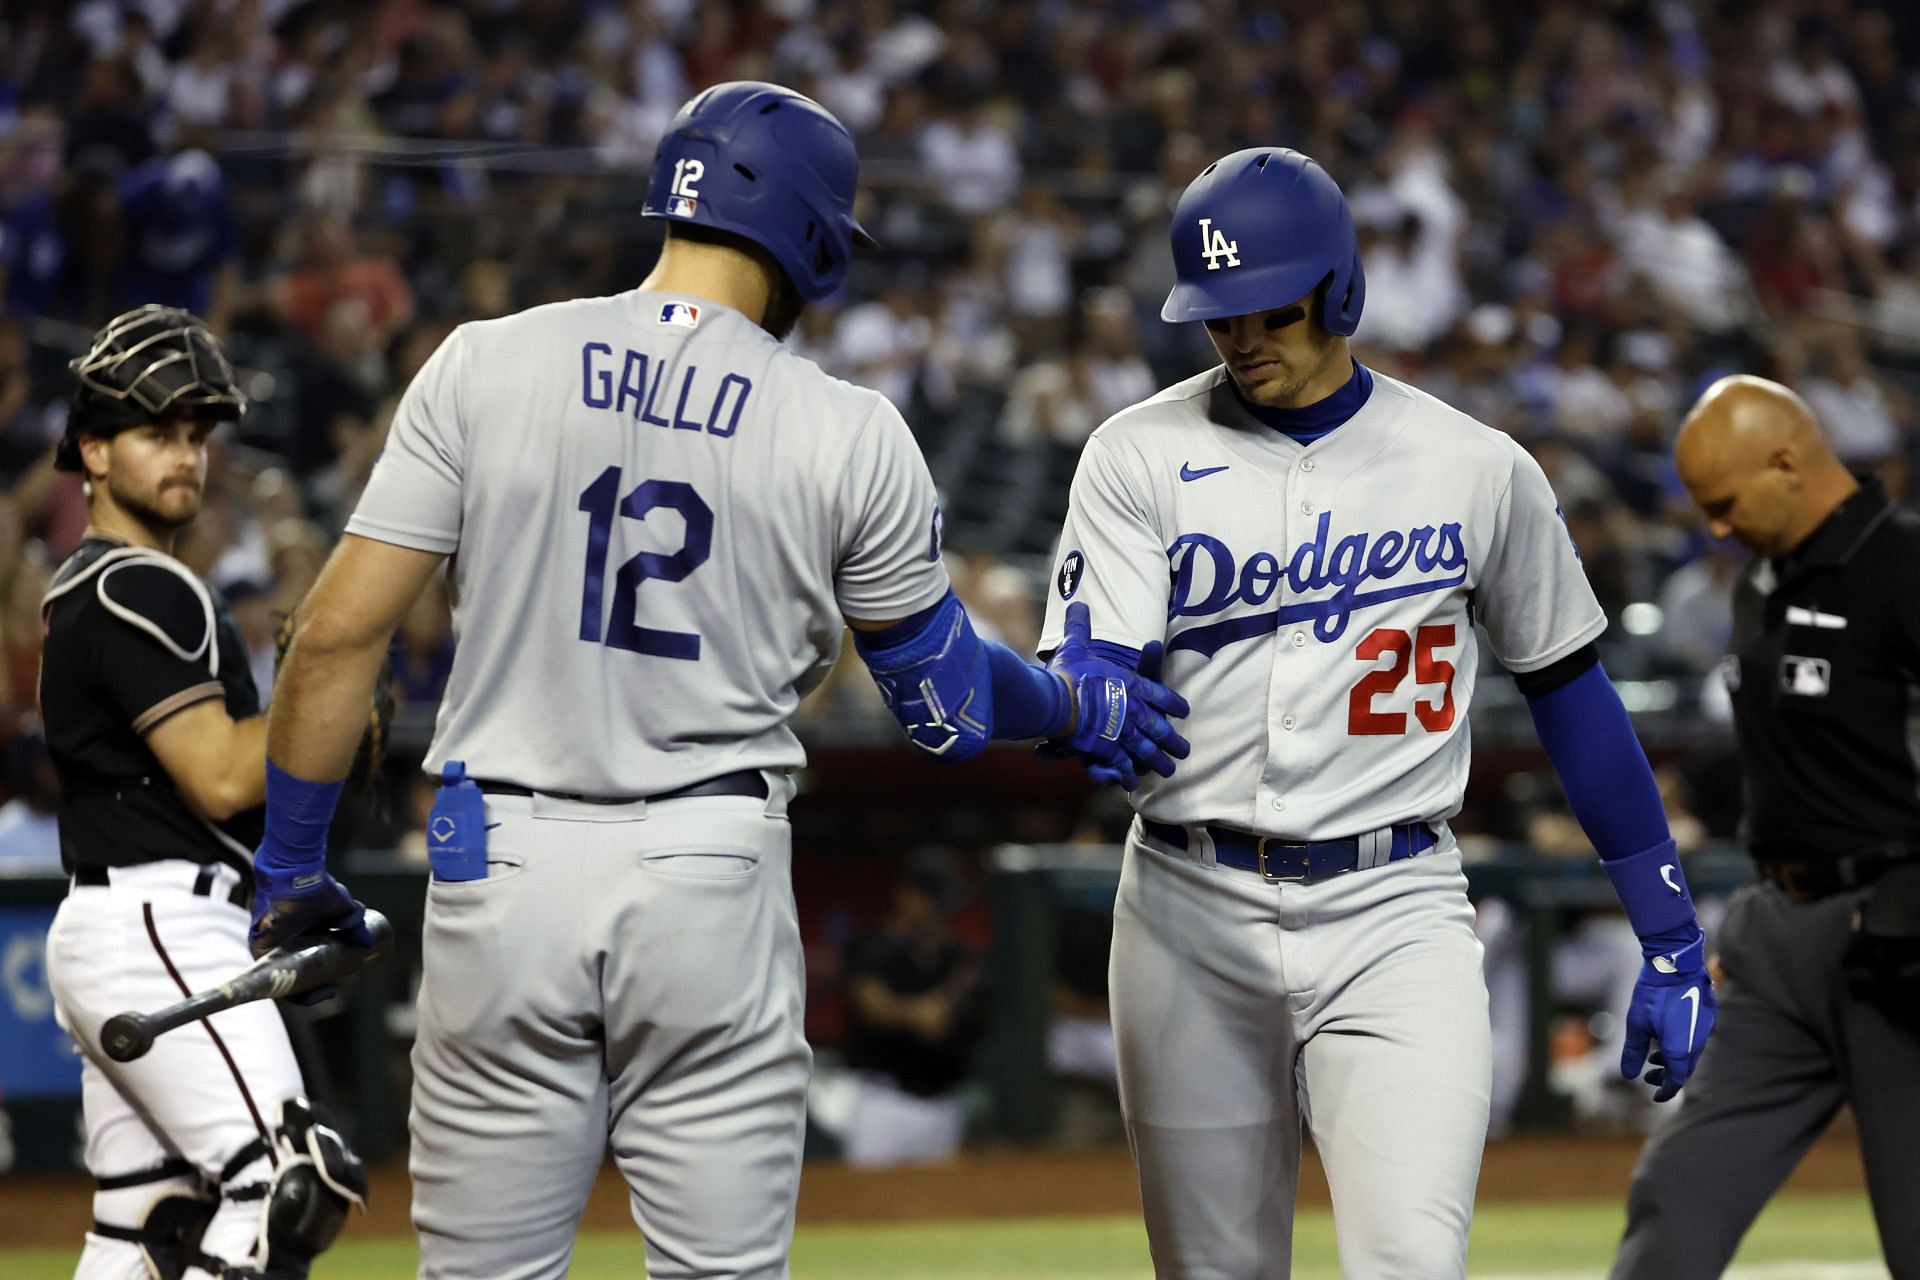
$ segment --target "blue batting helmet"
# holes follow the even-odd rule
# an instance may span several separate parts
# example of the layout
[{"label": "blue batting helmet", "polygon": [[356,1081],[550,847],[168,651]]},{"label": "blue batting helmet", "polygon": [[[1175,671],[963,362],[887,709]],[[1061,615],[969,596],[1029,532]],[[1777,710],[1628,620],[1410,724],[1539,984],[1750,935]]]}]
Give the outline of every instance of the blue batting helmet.
[{"label": "blue batting helmet", "polygon": [[797,291],[810,302],[832,294],[844,278],[854,243],[869,249],[875,244],[852,214],[859,164],[850,134],[832,114],[812,100],[789,89],[765,82],[742,81],[719,84],[692,98],[675,117],[657,149],[642,215],[707,227],[741,236],[763,247],[784,270]]},{"label": "blue batting helmet", "polygon": [[1364,305],[1365,287],[1353,219],[1340,188],[1318,163],[1295,150],[1266,147],[1237,151],[1211,164],[1188,186],[1176,204],[1170,233],[1177,279],[1163,307],[1162,318],[1170,322],[1216,319],[1271,310],[1320,289],[1320,321],[1329,334],[1350,335],[1355,331]]}]

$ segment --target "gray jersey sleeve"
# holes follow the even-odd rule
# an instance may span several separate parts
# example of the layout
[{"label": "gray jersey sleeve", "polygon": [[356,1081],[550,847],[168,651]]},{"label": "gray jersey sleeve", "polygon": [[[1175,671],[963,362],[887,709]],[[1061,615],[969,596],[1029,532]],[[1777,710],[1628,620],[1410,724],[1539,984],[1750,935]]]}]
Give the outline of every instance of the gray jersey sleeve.
[{"label": "gray jersey sleeve", "polygon": [[1510,671],[1525,672],[1545,667],[1597,638],[1606,628],[1606,617],[1587,579],[1548,480],[1537,462],[1515,442],[1510,483],[1497,508],[1491,550],[1486,569],[1474,591],[1475,606],[1484,622],[1496,657]]},{"label": "gray jersey sleeve", "polygon": [[422,551],[451,553],[458,547],[462,513],[462,478],[466,467],[467,439],[461,382],[465,367],[463,331],[456,328],[419,370],[397,406],[384,448],[346,530],[350,533]]},{"label": "gray jersey sleeve", "polygon": [[1142,491],[1143,477],[1129,472],[1130,450],[1098,433],[1088,439],[1070,489],[1069,509],[1056,555],[1041,649],[1049,652],[1062,641],[1066,605],[1076,601],[1088,605],[1093,638],[1137,648],[1165,638],[1169,587],[1166,551],[1147,496]]},{"label": "gray jersey sleeve", "polygon": [[934,485],[921,452],[903,418],[890,402],[881,397],[845,462],[838,489],[837,561],[834,574],[836,599],[843,616],[863,621],[896,621],[933,605],[944,596],[950,585],[942,558],[941,514]]}]

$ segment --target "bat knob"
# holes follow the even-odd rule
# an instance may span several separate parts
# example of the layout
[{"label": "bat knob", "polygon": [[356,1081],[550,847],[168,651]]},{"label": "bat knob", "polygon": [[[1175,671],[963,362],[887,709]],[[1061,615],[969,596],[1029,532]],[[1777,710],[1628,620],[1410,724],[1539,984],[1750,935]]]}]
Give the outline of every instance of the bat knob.
[{"label": "bat knob", "polygon": [[117,1062],[130,1062],[144,1055],[152,1045],[155,1036],[137,1013],[124,1013],[113,1017],[104,1024],[101,1031],[101,1045],[108,1058]]}]

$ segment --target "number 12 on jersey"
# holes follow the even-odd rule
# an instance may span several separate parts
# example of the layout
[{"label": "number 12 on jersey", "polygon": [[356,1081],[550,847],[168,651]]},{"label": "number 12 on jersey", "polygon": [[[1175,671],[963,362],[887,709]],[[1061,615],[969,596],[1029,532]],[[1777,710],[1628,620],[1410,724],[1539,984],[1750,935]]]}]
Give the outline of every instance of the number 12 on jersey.
[{"label": "number 12 on jersey", "polygon": [[[647,479],[620,499],[621,467],[609,465],[579,496],[578,509],[589,516],[579,636],[581,640],[650,655],[692,661],[700,657],[701,637],[696,633],[670,631],[640,626],[637,621],[638,587],[645,581],[680,582],[706,561],[712,551],[713,512],[688,483]],[[650,512],[663,507],[679,512],[686,522],[682,548],[671,554],[641,552],[627,559],[616,571],[612,605],[603,636],[602,623],[605,575],[615,515],[643,522]]]}]

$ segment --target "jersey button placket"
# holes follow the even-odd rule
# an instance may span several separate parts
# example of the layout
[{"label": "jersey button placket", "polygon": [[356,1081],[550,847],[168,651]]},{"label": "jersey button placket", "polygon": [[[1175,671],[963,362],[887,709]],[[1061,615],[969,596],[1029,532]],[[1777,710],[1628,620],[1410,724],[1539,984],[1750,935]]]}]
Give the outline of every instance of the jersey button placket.
[{"label": "jersey button placket", "polygon": [[[1274,793],[1283,778],[1288,776],[1291,762],[1280,749],[1280,726],[1286,682],[1300,677],[1296,662],[1287,661],[1288,656],[1280,644],[1280,633],[1276,631],[1273,644],[1264,647],[1270,663],[1266,721],[1269,726],[1266,763],[1260,781],[1259,791],[1267,796],[1266,806],[1273,814],[1285,813],[1286,799]],[[1280,516],[1279,544],[1276,552],[1284,566],[1295,539],[1287,513],[1292,502],[1299,497],[1297,471],[1290,466],[1280,472],[1278,478],[1283,491],[1282,501],[1276,513]],[[1293,588],[1283,571],[1270,602],[1270,608],[1282,608]]]}]

